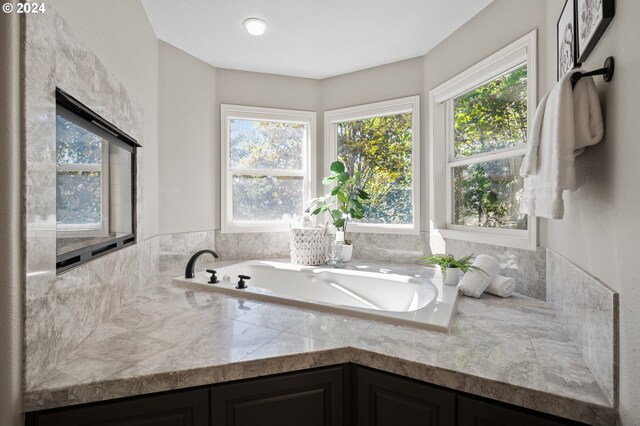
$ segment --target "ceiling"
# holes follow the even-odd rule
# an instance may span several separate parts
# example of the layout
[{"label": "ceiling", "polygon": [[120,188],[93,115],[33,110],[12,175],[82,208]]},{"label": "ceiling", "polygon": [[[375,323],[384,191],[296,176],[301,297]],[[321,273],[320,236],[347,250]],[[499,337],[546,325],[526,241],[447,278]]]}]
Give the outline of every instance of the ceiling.
[{"label": "ceiling", "polygon": [[[147,15],[158,38],[216,67],[320,79],[423,55],[489,4],[493,0],[142,0]],[[244,29],[241,22],[248,17],[260,17],[270,25],[268,31],[261,37],[250,36]]]}]

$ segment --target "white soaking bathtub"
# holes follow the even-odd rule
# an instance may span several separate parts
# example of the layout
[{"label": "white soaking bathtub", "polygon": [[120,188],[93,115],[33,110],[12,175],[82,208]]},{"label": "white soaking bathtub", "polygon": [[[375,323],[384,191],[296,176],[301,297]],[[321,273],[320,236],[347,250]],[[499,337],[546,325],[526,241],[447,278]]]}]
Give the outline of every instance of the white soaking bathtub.
[{"label": "white soaking bathtub", "polygon": [[[457,287],[443,286],[441,280],[417,275],[406,275],[394,272],[394,267],[384,268],[367,264],[359,267],[357,261],[347,269],[295,265],[278,261],[254,260],[217,268],[218,284],[208,284],[209,273],[201,272],[191,279],[175,278],[174,282],[178,285],[195,289],[222,293],[247,299],[254,299],[296,306],[306,306],[316,309],[364,318],[445,331],[449,330],[457,299]],[[250,276],[246,289],[236,289],[239,274]]]}]

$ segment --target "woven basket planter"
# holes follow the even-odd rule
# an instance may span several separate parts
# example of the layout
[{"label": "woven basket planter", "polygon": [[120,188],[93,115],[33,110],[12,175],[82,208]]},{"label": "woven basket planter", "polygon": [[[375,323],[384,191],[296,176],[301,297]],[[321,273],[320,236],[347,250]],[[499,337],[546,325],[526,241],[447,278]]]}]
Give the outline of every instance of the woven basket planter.
[{"label": "woven basket planter", "polygon": [[326,230],[322,228],[315,228],[311,229],[290,229],[290,245],[291,263],[302,265],[320,265],[325,263],[327,259],[327,252],[329,239],[326,234]]}]

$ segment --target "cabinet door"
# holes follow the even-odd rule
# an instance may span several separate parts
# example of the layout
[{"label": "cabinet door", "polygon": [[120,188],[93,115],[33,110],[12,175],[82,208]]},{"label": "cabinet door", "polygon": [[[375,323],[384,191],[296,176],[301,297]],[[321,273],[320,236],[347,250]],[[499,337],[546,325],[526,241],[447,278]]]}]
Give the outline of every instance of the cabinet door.
[{"label": "cabinet door", "polygon": [[28,423],[37,426],[89,426],[93,425],[106,426],[209,426],[208,389],[199,389],[199,390],[179,391],[158,395],[139,397],[134,399],[99,403],[88,406],[73,407],[37,413],[29,416]]},{"label": "cabinet door", "polygon": [[456,396],[454,392],[400,377],[363,368],[357,368],[357,397],[357,426],[455,426],[455,400]]},{"label": "cabinet door", "polygon": [[465,396],[458,396],[458,412],[459,426],[511,426],[515,425],[522,426],[548,426],[577,425],[581,424],[569,420],[555,419],[551,419],[545,415],[532,413],[524,409],[510,408],[498,403],[493,403]]},{"label": "cabinet door", "polygon": [[344,388],[344,369],[343,366],[243,381],[234,383],[217,385],[211,388],[211,406],[212,426],[338,426],[345,425]]}]

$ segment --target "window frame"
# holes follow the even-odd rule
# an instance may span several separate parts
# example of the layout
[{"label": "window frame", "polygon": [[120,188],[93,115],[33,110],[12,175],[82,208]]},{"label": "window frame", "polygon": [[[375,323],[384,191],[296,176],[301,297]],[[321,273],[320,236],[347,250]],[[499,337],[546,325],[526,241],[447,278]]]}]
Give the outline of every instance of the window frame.
[{"label": "window frame", "polygon": [[86,236],[105,236],[109,234],[109,145],[112,142],[108,139],[111,135],[89,122],[78,116],[62,106],[58,106],[56,110],[56,115],[102,138],[103,142],[101,147],[102,153],[102,157],[100,165],[95,164],[73,163],[56,163],[56,173],[61,171],[100,172],[101,210],[101,219],[99,223],[83,224],[56,224],[56,230],[62,232],[65,238],[72,238],[79,235]]},{"label": "window frame", "polygon": [[[110,148],[112,144],[126,150],[130,155],[131,196],[130,200],[131,206],[131,232],[96,243],[83,246],[77,249],[60,254],[56,254],[56,274],[61,274],[68,270],[131,245],[136,244],[138,236],[137,229],[137,192],[138,188],[137,184],[138,172],[137,149],[142,147],[136,140],[127,134],[69,94],[57,86],[55,93],[56,107],[56,116],[63,109],[75,116],[76,120],[72,120],[83,127],[92,126],[91,129],[108,141],[108,147],[109,154],[106,161],[107,165],[111,161],[110,154]],[[56,225],[56,251],[58,242],[58,234]],[[103,204],[109,213],[109,204]],[[111,182],[106,184],[109,191]]]},{"label": "window frame", "polygon": [[527,217],[527,230],[520,230],[474,227],[452,224],[453,201],[452,191],[453,181],[452,174],[453,168],[468,164],[518,157],[525,154],[527,144],[457,159],[453,158],[453,100],[457,97],[489,82],[526,64],[527,76],[528,104],[527,109],[528,131],[534,116],[537,103],[537,30],[534,30],[480,62],[430,91],[429,96],[430,113],[429,118],[430,200],[430,237],[432,250],[444,251],[446,246],[444,239],[452,239],[532,250],[537,248],[537,218]]},{"label": "window frame", "polygon": [[[316,165],[312,160],[316,152],[316,113],[311,111],[295,110],[225,104],[221,104],[221,232],[228,233],[289,231],[290,224],[284,221],[236,221],[233,217],[233,194],[232,183],[234,175],[268,176],[281,177],[303,177],[303,210],[315,195],[315,179]],[[303,159],[302,170],[255,169],[231,169],[229,162],[229,123],[230,119],[240,119],[305,124],[307,128],[307,140],[303,146],[302,161]]]},{"label": "window frame", "polygon": [[409,225],[391,224],[368,224],[349,222],[348,228],[351,232],[408,234],[419,235],[421,231],[420,200],[420,147],[421,143],[420,134],[421,117],[420,112],[420,94],[406,97],[326,111],[324,115],[324,137],[326,149],[323,170],[329,170],[331,163],[337,159],[337,124],[352,121],[370,118],[400,114],[412,112],[412,190],[413,216],[413,224]]}]

